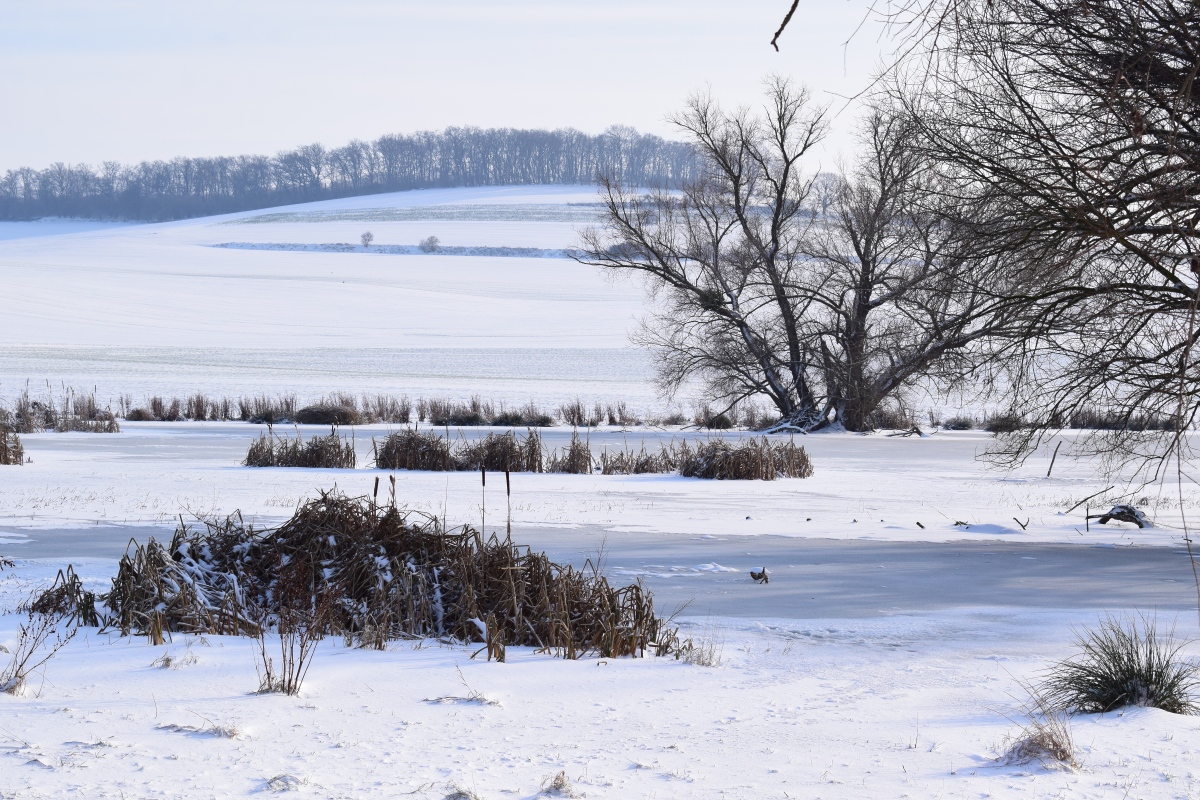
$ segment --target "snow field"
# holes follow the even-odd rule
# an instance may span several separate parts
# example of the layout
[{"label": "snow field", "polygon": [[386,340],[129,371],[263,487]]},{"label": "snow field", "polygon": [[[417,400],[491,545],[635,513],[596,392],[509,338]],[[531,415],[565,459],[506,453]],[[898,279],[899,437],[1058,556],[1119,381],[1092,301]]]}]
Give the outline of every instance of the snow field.
[{"label": "snow field", "polygon": [[[997,763],[996,758],[1019,728],[1020,684],[1063,653],[1074,613],[1014,613],[1002,608],[862,621],[685,620],[685,632],[715,631],[722,659],[717,667],[694,666],[668,658],[565,661],[513,647],[505,665],[470,660],[471,649],[431,641],[393,644],[386,652],[347,649],[333,637],[322,642],[300,696],[255,696],[254,643],[248,639],[179,636],[161,648],[85,630],[33,680],[23,697],[0,696],[0,797],[234,797],[293,786],[301,797],[442,796],[455,784],[484,797],[535,797],[546,779],[564,770],[581,796],[600,798],[1112,797],[1193,797],[1200,786],[1195,766],[1200,734],[1196,720],[1150,709],[1075,718],[1073,728],[1083,769],[1076,773]],[[0,616],[0,641],[12,646],[16,616]],[[174,669],[151,666],[166,653],[182,665]],[[497,704],[463,701],[474,691]]]}]

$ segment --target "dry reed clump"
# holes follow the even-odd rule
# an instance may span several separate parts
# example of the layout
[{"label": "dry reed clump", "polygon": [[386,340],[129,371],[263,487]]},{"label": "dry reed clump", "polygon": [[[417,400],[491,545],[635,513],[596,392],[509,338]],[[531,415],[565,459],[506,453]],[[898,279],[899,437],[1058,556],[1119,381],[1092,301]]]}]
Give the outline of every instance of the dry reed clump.
[{"label": "dry reed clump", "polygon": [[1040,689],[1049,707],[1056,710],[1102,713],[1124,706],[1148,706],[1179,714],[1196,714],[1200,709],[1194,694],[1200,682],[1200,664],[1181,655],[1186,642],[1175,640],[1173,628],[1160,635],[1155,617],[1106,616],[1095,629],[1086,629],[1076,633],[1076,655],[1053,666]]},{"label": "dry reed clump", "polygon": [[457,469],[456,462],[449,439],[432,432],[420,432],[411,428],[388,435],[382,442],[372,439],[375,464],[379,469],[438,471],[453,471]]},{"label": "dry reed clump", "polygon": [[382,442],[372,440],[376,468],[393,469],[439,471],[471,471],[483,469],[500,472],[543,472],[543,448],[539,434],[532,429],[523,437],[512,432],[490,433],[485,437],[473,440],[462,439],[454,443],[435,432],[408,429],[388,435]]},{"label": "dry reed clump", "polygon": [[455,458],[459,470],[481,469],[498,472],[543,472],[543,449],[540,436],[531,428],[523,438],[510,432],[500,434],[490,433],[484,438],[471,441],[462,441],[456,449]]},{"label": "dry reed clump", "polygon": [[339,436],[333,428],[328,436],[316,436],[306,441],[300,436],[293,438],[277,436],[272,430],[262,434],[251,444],[243,465],[253,467],[293,467],[352,469],[357,465],[353,441]]},{"label": "dry reed clump", "polygon": [[79,394],[70,389],[66,390],[60,403],[56,405],[51,395],[45,402],[31,399],[27,388],[17,400],[13,412],[5,414],[0,427],[16,434],[29,434],[52,430],[59,432],[78,432],[117,433],[121,430],[115,416],[110,410],[100,408],[93,394]]},{"label": "dry reed clump", "polygon": [[594,471],[595,461],[592,455],[588,440],[579,438],[578,431],[573,431],[571,442],[565,450],[558,450],[552,453],[547,461],[547,472],[556,473],[581,474],[590,474]]},{"label": "dry reed clump", "polygon": [[595,427],[601,424],[607,415],[600,405],[596,404],[590,412],[578,398],[572,402],[561,406],[558,413],[562,420],[573,427]]},{"label": "dry reed clump", "polygon": [[685,440],[672,453],[677,469],[682,476],[722,480],[773,480],[778,477],[807,478],[813,474],[812,464],[804,448],[791,441],[772,440],[765,437],[752,437],[732,443],[722,439],[715,439],[700,443],[693,448]]},{"label": "dry reed clump", "polygon": [[663,444],[657,454],[647,452],[643,444],[640,450],[635,452],[627,447],[618,451],[603,450],[600,455],[599,464],[601,473],[605,475],[627,475],[665,473],[675,470],[675,458],[673,449]]},{"label": "dry reed clump", "polygon": [[25,453],[19,436],[14,432],[0,426],[0,465],[22,465],[25,461]]},{"label": "dry reed clump", "polygon": [[133,544],[120,563],[111,591],[101,599],[110,612],[105,625],[160,641],[167,632],[259,635],[287,618],[285,566],[303,575],[304,601],[293,605],[311,609],[326,601],[329,611],[320,623],[321,634],[346,634],[371,628],[385,631],[388,638],[436,636],[483,643],[489,657],[503,659],[506,645],[529,646],[569,659],[594,654],[604,657],[668,654],[678,635],[654,612],[652,598],[639,584],[614,589],[590,563],[579,571],[492,535],[488,539],[469,527],[447,532],[434,518],[414,520],[394,506],[380,506],[371,499],[327,493],[304,504],[289,521],[275,529],[257,530],[237,516],[205,522],[199,530],[181,526],[167,547],[152,539],[144,545]]}]

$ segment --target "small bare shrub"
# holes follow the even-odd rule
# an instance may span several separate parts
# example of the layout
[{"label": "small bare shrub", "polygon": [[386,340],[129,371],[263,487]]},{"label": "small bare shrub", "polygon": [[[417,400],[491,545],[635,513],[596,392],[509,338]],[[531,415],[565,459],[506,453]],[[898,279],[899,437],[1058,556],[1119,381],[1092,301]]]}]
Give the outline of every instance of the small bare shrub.
[{"label": "small bare shrub", "polygon": [[99,626],[99,616],[96,609],[96,597],[94,593],[84,589],[81,580],[72,568],[69,564],[65,571],[59,571],[53,584],[28,604],[33,613],[64,618],[67,623],[95,627]]},{"label": "small bare shrub", "polygon": [[439,248],[440,242],[437,236],[429,236],[419,242],[418,247],[422,253],[431,253],[436,252]]},{"label": "small bare shrub", "polygon": [[610,404],[605,407],[605,416],[609,425],[626,427],[634,425],[640,425],[641,421],[634,414],[629,411],[627,405],[623,400],[615,404]]},{"label": "small bare shrub", "polygon": [[26,609],[26,620],[19,625],[18,640],[9,664],[0,674],[0,691],[12,694],[20,694],[30,674],[49,662],[76,634],[79,627],[73,615],[38,613],[30,604]]},{"label": "small bare shrub", "polygon": [[1051,667],[1040,689],[1050,709],[1088,713],[1102,713],[1128,705],[1155,707],[1175,714],[1196,714],[1198,709],[1194,692],[1200,681],[1200,664],[1181,655],[1186,642],[1175,640],[1173,627],[1160,635],[1155,617],[1144,615],[1115,617],[1107,614],[1095,628],[1075,632],[1076,655]]},{"label": "small bare shrub", "polygon": [[876,409],[869,417],[869,422],[871,427],[876,429],[907,430],[916,426],[916,421],[908,410],[900,407],[885,408]]},{"label": "small bare shrub", "polygon": [[[314,594],[311,566],[301,561],[284,561],[281,554],[275,585],[276,606],[274,615],[266,615],[259,621],[258,648],[256,663],[259,679],[258,693],[279,693],[294,695],[299,693],[319,643],[329,628],[333,607],[332,595],[328,590]],[[279,665],[268,654],[266,631],[273,624],[277,632],[279,644]]]},{"label": "small bare shrub", "polygon": [[942,427],[947,430],[959,431],[966,430],[971,430],[975,427],[975,423],[974,419],[968,416],[961,415],[957,415],[946,420]]}]

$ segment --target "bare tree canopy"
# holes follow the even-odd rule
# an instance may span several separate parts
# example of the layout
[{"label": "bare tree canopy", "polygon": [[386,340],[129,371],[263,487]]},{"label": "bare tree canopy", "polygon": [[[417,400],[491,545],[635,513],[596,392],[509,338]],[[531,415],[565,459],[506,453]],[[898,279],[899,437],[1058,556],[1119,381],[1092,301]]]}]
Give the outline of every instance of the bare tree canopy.
[{"label": "bare tree canopy", "polygon": [[902,118],[878,109],[864,124],[864,158],[849,175],[836,178],[826,187],[823,217],[812,209],[814,178],[803,169],[803,158],[825,133],[825,111],[814,107],[807,92],[777,78],[770,83],[763,113],[727,112],[708,96],[696,96],[674,122],[692,139],[701,160],[700,175],[677,192],[657,191],[643,196],[615,179],[604,180],[602,191],[608,212],[603,226],[585,233],[582,262],[647,276],[656,295],[658,312],[644,327],[641,340],[656,351],[663,387],[672,392],[691,379],[702,379],[711,398],[732,405],[748,397],[765,396],[777,407],[784,426],[807,431],[838,424],[852,430],[868,429],[880,405],[922,376],[946,377],[968,365],[953,358],[1003,322],[1005,303],[979,291],[967,267],[980,262],[963,258],[959,234],[937,207],[924,204],[935,176],[913,149],[912,128]]},{"label": "bare tree canopy", "polygon": [[[1022,336],[1011,342],[1012,411],[1028,424],[1009,440],[1016,458],[1074,415],[1101,413],[1117,431],[1102,444],[1109,450],[1136,446],[1146,428],[1166,428],[1165,438],[1194,421],[1200,376],[1193,358],[1200,219],[1200,103],[1193,86],[1200,66],[1200,6],[1175,0],[953,0],[929,5],[931,24],[942,24],[952,7],[954,25],[942,25],[924,52],[926,66],[896,80],[896,96],[906,105],[927,158],[939,164],[951,188],[946,197],[965,203],[987,197],[996,214],[980,238],[1014,275],[1026,274]],[[1166,453],[1157,444],[1146,452]]]}]

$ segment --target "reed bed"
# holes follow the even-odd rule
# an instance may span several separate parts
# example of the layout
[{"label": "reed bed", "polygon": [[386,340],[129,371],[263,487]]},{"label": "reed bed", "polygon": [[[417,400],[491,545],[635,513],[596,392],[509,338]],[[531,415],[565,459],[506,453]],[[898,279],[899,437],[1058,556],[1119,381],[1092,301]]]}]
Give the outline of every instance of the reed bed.
[{"label": "reed bed", "polygon": [[256,635],[279,624],[281,582],[302,575],[308,604],[327,603],[330,612],[321,616],[324,633],[352,637],[363,632],[388,638],[437,637],[483,644],[489,658],[503,659],[506,645],[528,646],[569,659],[592,654],[602,657],[665,655],[680,646],[676,630],[654,613],[652,596],[639,583],[615,589],[590,561],[578,570],[493,535],[486,538],[470,526],[448,531],[434,518],[417,517],[371,499],[329,492],[305,503],[279,528],[259,530],[237,516],[204,522],[197,528],[181,525],[167,546],[155,540],[132,544],[121,561],[110,592],[100,598],[106,610],[102,625],[122,632],[160,638],[167,632]]},{"label": "reed bed", "polygon": [[543,448],[539,434],[531,428],[524,437],[509,431],[501,434],[490,433],[485,437],[474,440],[460,439],[456,442],[433,431],[421,431],[408,429],[388,435],[382,442],[373,439],[375,467],[382,469],[425,470],[430,471],[472,471],[481,470],[516,472],[544,472]]},{"label": "reed bed", "polygon": [[473,440],[459,439],[456,443],[433,430],[406,429],[389,435],[383,441],[373,440],[375,468],[396,470],[461,471],[479,470],[548,473],[624,475],[679,472],[682,476],[711,479],[772,480],[780,477],[807,478],[813,474],[812,464],[804,448],[793,442],[752,437],[732,442],[718,438],[690,445],[686,440],[662,445],[657,453],[648,453],[643,445],[640,449],[602,450],[598,456],[592,451],[589,440],[574,430],[568,447],[548,451],[536,430],[530,429],[525,436],[507,432]]},{"label": "reed bed", "polygon": [[16,434],[32,434],[46,431],[73,432],[118,433],[120,428],[114,413],[98,404],[94,394],[81,394],[66,389],[61,400],[56,403],[50,395],[46,401],[33,400],[27,389],[18,397],[13,410],[0,413],[0,428]]},{"label": "reed bed", "polygon": [[357,463],[353,440],[340,436],[334,428],[328,436],[315,436],[307,440],[298,434],[295,438],[277,436],[272,429],[263,434],[251,444],[242,465],[253,467],[295,467],[353,469]]}]

